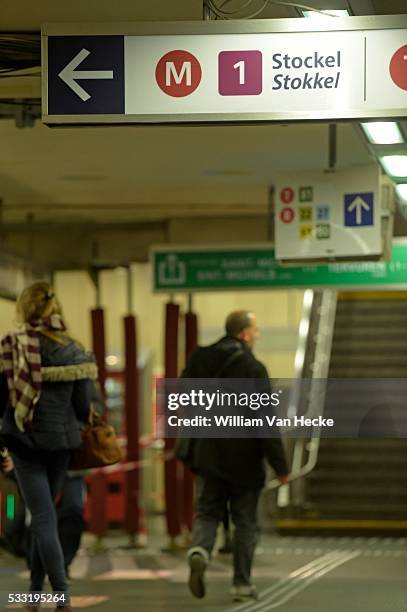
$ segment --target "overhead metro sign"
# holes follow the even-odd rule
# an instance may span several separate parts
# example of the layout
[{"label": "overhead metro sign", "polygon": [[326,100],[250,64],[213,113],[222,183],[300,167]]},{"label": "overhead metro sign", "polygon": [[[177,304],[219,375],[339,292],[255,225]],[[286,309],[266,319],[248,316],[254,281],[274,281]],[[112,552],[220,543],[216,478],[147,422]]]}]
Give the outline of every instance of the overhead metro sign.
[{"label": "overhead metro sign", "polygon": [[273,121],[402,117],[407,114],[407,16],[330,18],[314,24],[305,19],[263,20],[219,22],[112,24],[51,24],[43,27],[43,119],[46,124],[228,122]]},{"label": "overhead metro sign", "polygon": [[152,270],[152,288],[154,292],[229,291],[244,289],[267,289],[329,287],[348,288],[407,289],[407,243],[402,239],[393,240],[391,261],[355,261],[287,266],[281,265],[276,257],[274,248],[268,244],[249,245],[243,248],[226,245],[216,245],[186,246],[168,245],[151,249],[150,258]]}]

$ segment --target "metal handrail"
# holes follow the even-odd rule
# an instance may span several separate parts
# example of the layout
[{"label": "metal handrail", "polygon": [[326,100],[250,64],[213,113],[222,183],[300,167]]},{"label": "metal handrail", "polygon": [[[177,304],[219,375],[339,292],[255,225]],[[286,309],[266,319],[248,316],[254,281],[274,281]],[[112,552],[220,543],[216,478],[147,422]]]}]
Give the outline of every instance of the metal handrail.
[{"label": "metal handrail", "polygon": [[[307,462],[300,468],[294,472],[291,472],[288,476],[288,485],[293,482],[307,475],[315,468],[317,461],[318,457],[319,439],[317,439],[318,443],[318,447],[315,449],[310,449]],[[277,478],[270,480],[265,487],[265,491],[273,490],[278,488],[284,486]],[[313,444],[315,440],[311,440],[309,444]]]},{"label": "metal handrail", "polygon": [[[313,364],[310,398],[306,415],[311,410],[314,416],[323,415],[325,400],[325,384],[321,393],[320,380],[326,380],[328,376],[336,309],[337,295],[334,290],[324,290],[319,312],[318,329],[315,346],[315,358]],[[313,427],[311,436],[309,440],[299,439],[295,441],[292,464],[292,468],[288,477],[288,483],[283,485],[277,478],[272,479],[265,487],[265,491],[280,489],[278,505],[289,505],[289,485],[309,474],[316,467],[320,443],[321,427]],[[315,293],[308,290],[304,293],[303,314],[300,325],[299,338],[295,361],[295,369],[297,382],[303,377],[306,351],[309,339],[311,315],[315,304]],[[290,398],[289,415],[293,416],[298,413],[299,393],[300,384],[294,386],[293,392]],[[305,448],[308,452],[308,457],[306,463],[301,465]]]}]

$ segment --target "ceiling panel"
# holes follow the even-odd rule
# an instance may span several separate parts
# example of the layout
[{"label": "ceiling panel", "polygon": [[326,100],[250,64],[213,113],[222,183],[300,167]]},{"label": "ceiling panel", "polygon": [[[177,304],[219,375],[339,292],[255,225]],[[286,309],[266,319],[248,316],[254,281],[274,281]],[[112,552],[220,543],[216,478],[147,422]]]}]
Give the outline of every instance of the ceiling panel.
[{"label": "ceiling panel", "polygon": [[[131,127],[50,129],[39,123],[33,128],[18,130],[11,121],[0,121],[0,142],[8,144],[0,147],[0,196],[3,200],[4,220],[16,221],[32,211],[40,218],[83,216],[97,219],[120,218],[155,218],[186,214],[186,207],[210,207],[235,206],[243,207],[266,206],[267,191],[277,172],[324,168],[328,162],[328,127],[322,124],[180,127]],[[369,162],[365,146],[351,124],[339,124],[338,129],[338,167]]]},{"label": "ceiling panel", "polygon": [[[193,20],[203,19],[203,0],[123,0],[114,3],[109,0],[71,0],[67,2],[60,0],[43,0],[36,2],[29,0],[1,0],[0,32],[38,32],[42,24],[48,22],[95,22]],[[350,0],[349,2],[356,15],[383,14],[405,14],[407,7],[406,0]],[[287,6],[270,3],[258,18],[284,18],[298,16],[298,12],[289,2]],[[308,0],[300,3],[308,6],[324,10],[346,8],[346,0]],[[264,0],[252,0],[252,6],[238,15],[244,16],[262,6]],[[244,4],[243,0],[230,0],[227,9],[232,10]],[[221,6],[221,0],[215,0]]]},{"label": "ceiling panel", "polygon": [[193,20],[202,18],[202,0],[120,0],[120,2],[113,2],[109,0],[70,0],[66,2],[62,0],[43,0],[36,2],[29,0],[2,0],[0,14],[0,31],[40,31],[42,23],[51,22],[99,22],[179,20]]},{"label": "ceiling panel", "polygon": [[372,0],[373,7],[376,14],[407,14],[407,4],[406,0]]}]

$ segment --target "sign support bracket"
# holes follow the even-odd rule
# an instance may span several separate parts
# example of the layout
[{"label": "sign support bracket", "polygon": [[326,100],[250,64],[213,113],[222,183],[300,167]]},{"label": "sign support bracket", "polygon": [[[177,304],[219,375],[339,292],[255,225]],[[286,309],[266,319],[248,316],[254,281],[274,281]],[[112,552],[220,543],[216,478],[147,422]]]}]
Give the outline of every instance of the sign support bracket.
[{"label": "sign support bracket", "polygon": [[337,153],[337,123],[332,123],[328,125],[329,133],[329,138],[328,151],[329,163],[328,172],[333,173],[336,171]]}]

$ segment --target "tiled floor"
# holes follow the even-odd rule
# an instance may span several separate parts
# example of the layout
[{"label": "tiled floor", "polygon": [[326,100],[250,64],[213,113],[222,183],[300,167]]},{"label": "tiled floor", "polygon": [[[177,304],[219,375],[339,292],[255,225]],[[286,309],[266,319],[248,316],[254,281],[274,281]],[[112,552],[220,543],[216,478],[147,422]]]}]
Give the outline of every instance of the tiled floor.
[{"label": "tiled floor", "polygon": [[[254,579],[260,593],[259,602],[251,605],[232,604],[229,593],[231,573],[231,560],[229,556],[215,555],[207,573],[208,593],[204,600],[194,600],[186,588],[187,570],[184,551],[165,553],[160,550],[158,541],[152,541],[145,550],[132,550],[124,547],[125,539],[113,535],[104,542],[106,549],[95,553],[90,547],[91,541],[87,538],[83,549],[72,567],[72,590],[74,609],[88,609],[98,612],[184,612],[194,610],[213,612],[265,612],[276,609],[282,612],[345,612],[401,612],[407,610],[407,541],[403,538],[321,538],[262,536],[256,555]],[[0,557],[0,591],[4,603],[7,593],[23,592],[27,584],[27,574],[22,561],[1,552]]]}]

